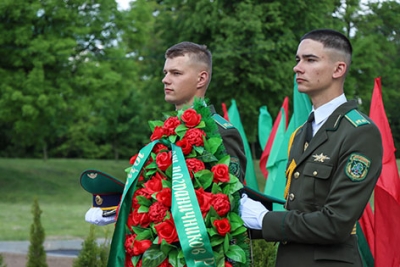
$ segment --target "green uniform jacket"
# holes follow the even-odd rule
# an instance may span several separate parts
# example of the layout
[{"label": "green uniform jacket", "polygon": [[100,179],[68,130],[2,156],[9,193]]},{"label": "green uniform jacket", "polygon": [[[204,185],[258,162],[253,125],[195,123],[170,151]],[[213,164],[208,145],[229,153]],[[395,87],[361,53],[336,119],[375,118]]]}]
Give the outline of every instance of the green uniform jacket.
[{"label": "green uniform jacket", "polygon": [[366,116],[357,111],[357,105],[355,101],[350,101],[338,107],[314,136],[307,149],[303,152],[304,146],[305,132],[302,126],[295,134],[289,155],[287,176],[291,176],[290,183],[286,205],[287,211],[271,211],[264,216],[262,228],[262,237],[268,241],[280,241],[276,262],[276,267],[311,267],[315,266],[334,267],[343,266],[362,267],[362,262],[358,251],[357,238],[353,231],[353,227],[362,214],[366,205],[369,200],[381,171],[382,165],[382,145],[380,133],[375,124]]}]

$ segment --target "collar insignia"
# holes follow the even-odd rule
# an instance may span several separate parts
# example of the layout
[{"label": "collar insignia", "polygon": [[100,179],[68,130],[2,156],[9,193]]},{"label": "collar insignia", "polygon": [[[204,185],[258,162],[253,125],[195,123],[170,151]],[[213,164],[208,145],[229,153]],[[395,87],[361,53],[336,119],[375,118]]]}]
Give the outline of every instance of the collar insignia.
[{"label": "collar insignia", "polygon": [[317,154],[313,155],[314,159],[314,161],[321,162],[325,162],[323,161],[328,160],[331,158],[326,155],[323,155],[323,153],[320,154],[319,155]]}]

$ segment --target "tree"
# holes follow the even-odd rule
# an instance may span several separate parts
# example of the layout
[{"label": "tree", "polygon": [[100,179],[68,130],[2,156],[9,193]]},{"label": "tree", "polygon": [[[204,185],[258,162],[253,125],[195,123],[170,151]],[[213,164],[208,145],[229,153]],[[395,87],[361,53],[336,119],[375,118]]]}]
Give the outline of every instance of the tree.
[{"label": "tree", "polygon": [[28,256],[27,267],[47,267],[46,258],[46,253],[43,245],[45,238],[45,232],[42,226],[41,221],[41,215],[42,211],[40,209],[39,204],[37,198],[35,198],[32,206],[33,222],[31,226],[30,237],[30,242]]}]

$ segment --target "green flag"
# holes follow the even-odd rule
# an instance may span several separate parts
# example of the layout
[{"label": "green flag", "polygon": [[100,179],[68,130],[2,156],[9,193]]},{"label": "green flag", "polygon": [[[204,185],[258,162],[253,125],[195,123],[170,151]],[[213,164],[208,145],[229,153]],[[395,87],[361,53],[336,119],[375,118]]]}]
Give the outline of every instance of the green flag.
[{"label": "green flag", "polygon": [[[264,193],[280,199],[284,199],[284,189],[286,185],[286,174],[285,176],[288,158],[288,146],[291,134],[307,120],[308,115],[311,110],[311,103],[308,96],[298,91],[297,84],[294,79],[293,100],[293,112],[287,129],[280,138],[275,137],[274,143],[271,149],[271,153],[267,163],[267,168],[269,173],[265,188]],[[285,208],[281,205],[273,206],[274,210],[282,210]],[[281,118],[282,129],[284,124]],[[274,153],[273,157],[270,156]]]},{"label": "green flag", "polygon": [[232,99],[231,101],[231,105],[228,110],[228,114],[230,122],[236,127],[240,134],[243,141],[243,143],[247,160],[246,170],[245,177],[246,185],[253,189],[257,191],[259,191],[258,183],[257,180],[254,168],[253,159],[249,144],[242,124],[241,121],[239,112],[237,108],[236,101]]},{"label": "green flag", "polygon": [[265,146],[270,135],[273,125],[273,120],[269,112],[268,111],[267,106],[261,106],[259,110],[258,129],[258,133],[259,143],[262,150]]}]

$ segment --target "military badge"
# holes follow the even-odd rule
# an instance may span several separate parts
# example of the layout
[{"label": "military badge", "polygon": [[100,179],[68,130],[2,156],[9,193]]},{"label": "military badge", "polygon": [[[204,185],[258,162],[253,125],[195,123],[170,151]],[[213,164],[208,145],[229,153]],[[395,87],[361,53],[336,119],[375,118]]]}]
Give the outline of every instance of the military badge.
[{"label": "military badge", "polygon": [[329,160],[331,158],[326,155],[323,155],[323,153],[320,154],[318,154],[320,155],[316,154],[312,156],[314,159],[314,161],[321,162],[323,163],[325,160]]},{"label": "military badge", "polygon": [[364,180],[368,173],[369,169],[371,163],[370,160],[363,156],[359,154],[353,154],[351,155],[350,155],[349,159],[345,168],[345,172],[348,177],[353,181],[360,181]]}]

